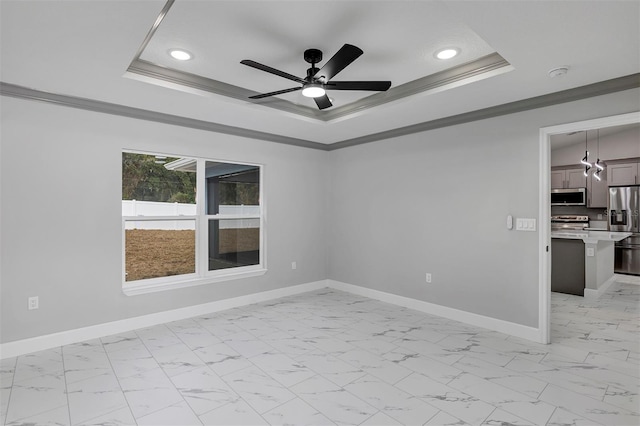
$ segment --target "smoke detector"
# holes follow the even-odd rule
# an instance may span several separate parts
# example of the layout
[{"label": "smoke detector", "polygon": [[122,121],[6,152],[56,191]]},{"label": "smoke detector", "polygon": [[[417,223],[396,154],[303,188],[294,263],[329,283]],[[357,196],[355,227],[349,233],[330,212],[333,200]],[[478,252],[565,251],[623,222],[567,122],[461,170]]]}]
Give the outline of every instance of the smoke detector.
[{"label": "smoke detector", "polygon": [[563,66],[561,67],[555,68],[549,71],[548,74],[550,78],[562,77],[563,76],[568,73],[569,67],[567,66]]}]

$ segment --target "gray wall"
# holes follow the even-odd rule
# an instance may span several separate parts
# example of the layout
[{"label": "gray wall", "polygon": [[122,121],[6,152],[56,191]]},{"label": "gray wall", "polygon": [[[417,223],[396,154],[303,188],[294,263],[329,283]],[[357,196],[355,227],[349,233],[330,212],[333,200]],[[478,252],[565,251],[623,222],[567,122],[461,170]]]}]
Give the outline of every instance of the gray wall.
[{"label": "gray wall", "polygon": [[[436,130],[330,152],[331,179],[328,212],[332,225],[329,229],[329,278],[336,280],[534,327],[538,325],[538,233],[509,231],[505,227],[506,216],[538,218],[539,176],[542,171],[539,162],[539,128],[548,126],[635,111],[640,108],[638,91],[634,90]],[[426,272],[432,273],[433,284],[425,284]]]},{"label": "gray wall", "polygon": [[[5,342],[329,278],[531,326],[537,326],[538,297],[538,234],[505,230],[505,216],[538,217],[538,136],[540,127],[639,110],[639,91],[635,90],[553,107],[456,126],[326,153],[281,145],[3,97],[0,170],[1,215],[0,220],[1,340]],[[268,273],[261,277],[130,297],[121,292],[121,150],[126,148],[265,164],[267,216]],[[40,310],[27,311],[27,297],[40,296]],[[68,208],[69,200],[84,196],[83,208]],[[433,285],[424,284],[425,271],[433,273]],[[298,269],[291,271],[290,262],[296,260]]]},{"label": "gray wall", "polygon": [[[1,340],[5,342],[167,310],[319,280],[326,279],[324,195],[326,191],[326,152],[299,148],[78,110],[41,103],[2,97],[1,170]],[[123,294],[121,288],[121,152],[123,148],[265,164],[265,186],[267,213],[267,273],[260,277],[129,297]],[[40,310],[27,311],[27,297],[36,295],[40,297]],[[291,261],[297,261],[297,270],[291,270]],[[75,208],[74,203],[80,196],[83,200]]]}]

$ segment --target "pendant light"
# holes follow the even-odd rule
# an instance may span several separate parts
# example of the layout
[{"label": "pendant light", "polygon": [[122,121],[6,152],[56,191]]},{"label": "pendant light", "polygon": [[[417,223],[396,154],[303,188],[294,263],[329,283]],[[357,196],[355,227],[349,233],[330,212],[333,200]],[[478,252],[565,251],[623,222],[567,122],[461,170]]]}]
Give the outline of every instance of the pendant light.
[{"label": "pendant light", "polygon": [[582,158],[581,163],[585,165],[585,169],[584,174],[585,177],[589,177],[588,176],[589,171],[592,167],[591,163],[588,162],[588,154],[589,156],[587,141],[587,137],[588,131],[585,131],[585,156]]},{"label": "pendant light", "polygon": [[599,152],[599,128],[597,131],[597,160],[594,164],[596,171],[593,176],[599,181],[601,181],[600,173],[604,170],[604,166],[600,163]]}]

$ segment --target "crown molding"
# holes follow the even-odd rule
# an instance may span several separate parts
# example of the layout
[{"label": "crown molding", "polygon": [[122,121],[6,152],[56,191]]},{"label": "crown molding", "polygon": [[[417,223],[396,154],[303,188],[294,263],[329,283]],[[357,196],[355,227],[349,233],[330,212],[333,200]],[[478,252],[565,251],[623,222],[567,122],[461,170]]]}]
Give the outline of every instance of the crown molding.
[{"label": "crown molding", "polygon": [[156,122],[190,128],[231,135],[248,138],[268,141],[301,147],[323,150],[328,150],[328,146],[317,142],[247,129],[208,121],[200,120],[138,108],[84,98],[41,91],[7,83],[0,81],[0,95],[22,99],[45,102],[68,107],[137,119]]},{"label": "crown molding", "polygon": [[640,72],[626,76],[561,91],[486,108],[416,124],[345,140],[331,144],[329,150],[335,150],[339,149],[426,131],[511,114],[579,100],[626,90],[640,88]]},{"label": "crown molding", "polygon": [[264,132],[257,131],[174,115],[95,100],[46,92],[4,82],[0,82],[0,95],[22,99],[45,102],[63,106],[167,124],[266,141],[325,151],[330,151],[406,135],[525,111],[608,94],[640,87],[640,73],[630,75],[544,95],[508,103],[394,129],[336,142],[332,144],[326,144]]}]

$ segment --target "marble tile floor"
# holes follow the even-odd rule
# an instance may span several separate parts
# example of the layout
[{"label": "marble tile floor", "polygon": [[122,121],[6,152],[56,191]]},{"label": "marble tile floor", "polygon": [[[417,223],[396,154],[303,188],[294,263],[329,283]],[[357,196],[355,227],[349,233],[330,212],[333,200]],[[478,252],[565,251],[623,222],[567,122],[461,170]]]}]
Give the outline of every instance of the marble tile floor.
[{"label": "marble tile floor", "polygon": [[597,302],[562,294],[552,294],[552,345],[543,345],[340,291],[326,289],[234,309],[2,360],[0,366],[1,423],[7,425],[417,425],[640,425],[640,278],[622,276]]}]

